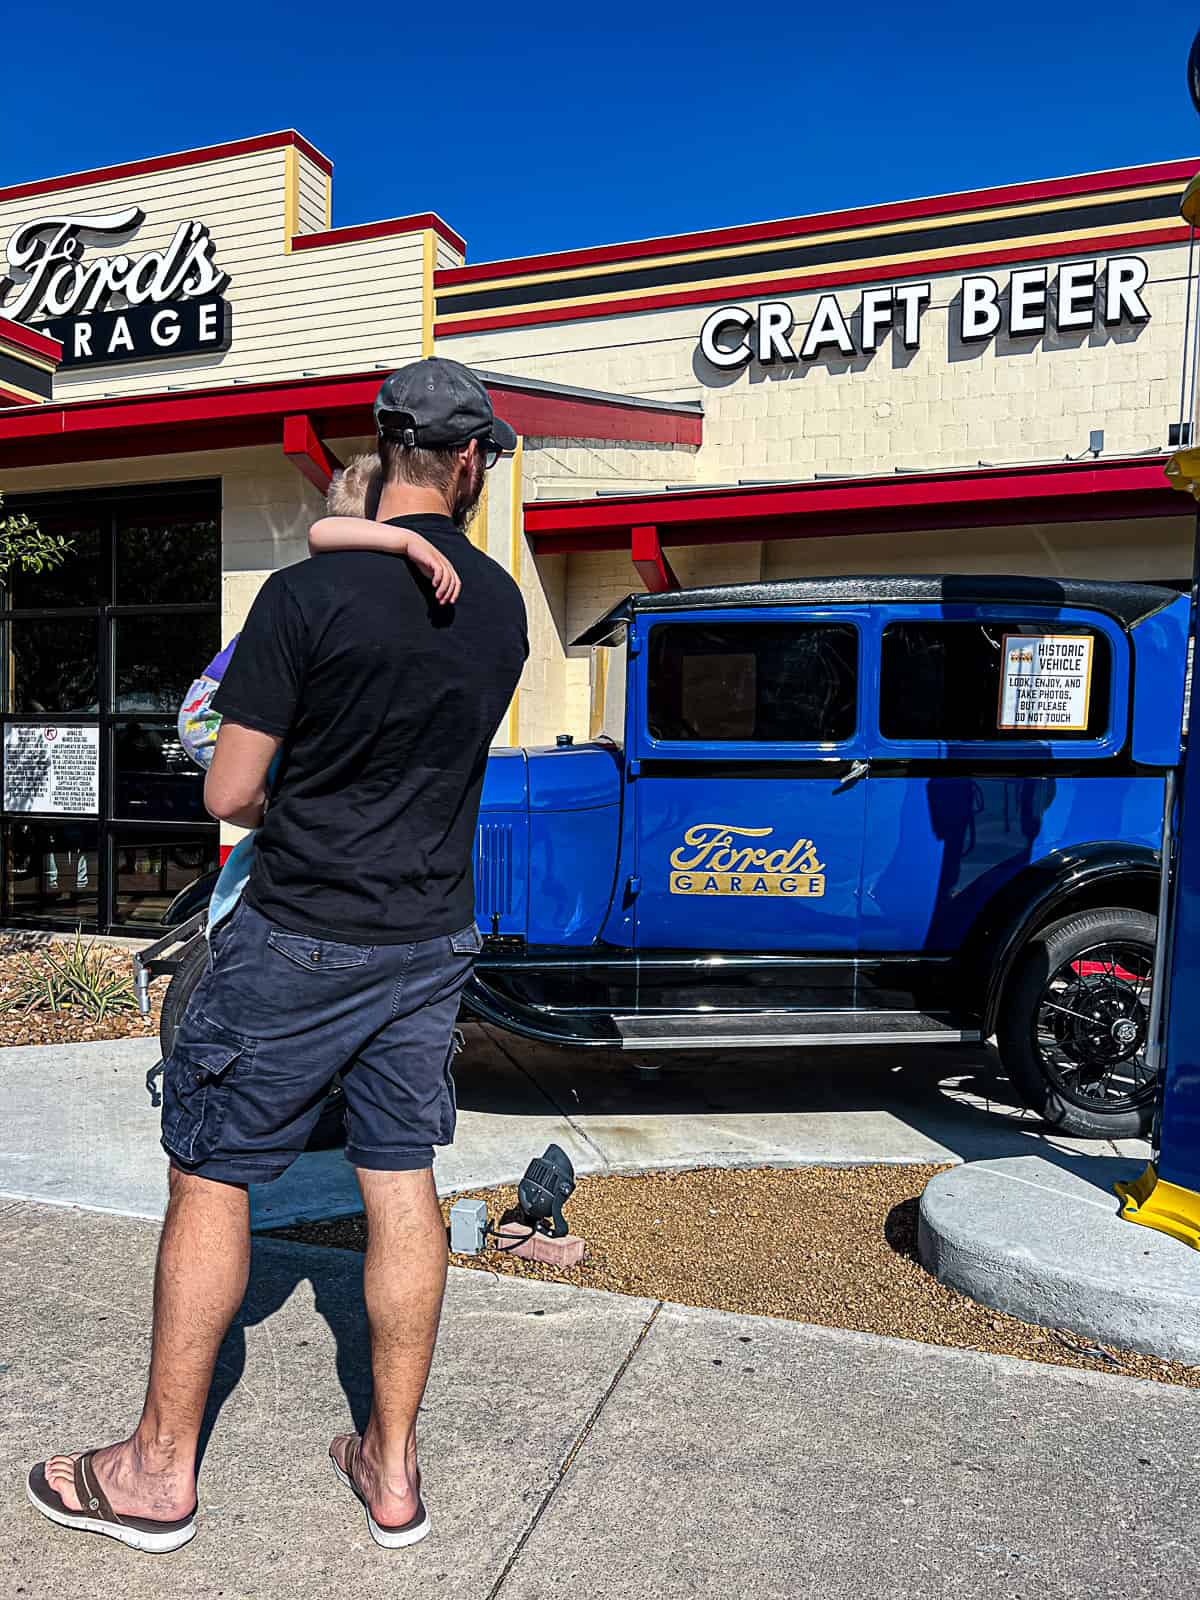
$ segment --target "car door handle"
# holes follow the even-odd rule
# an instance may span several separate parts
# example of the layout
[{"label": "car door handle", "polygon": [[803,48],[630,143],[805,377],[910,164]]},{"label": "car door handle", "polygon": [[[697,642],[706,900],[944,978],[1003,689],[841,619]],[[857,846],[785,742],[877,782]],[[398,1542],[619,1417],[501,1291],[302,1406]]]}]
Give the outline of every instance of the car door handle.
[{"label": "car door handle", "polygon": [[852,762],[848,770],[842,779],[835,787],[834,794],[840,793],[850,788],[869,775],[870,771],[870,761],[858,759]]}]

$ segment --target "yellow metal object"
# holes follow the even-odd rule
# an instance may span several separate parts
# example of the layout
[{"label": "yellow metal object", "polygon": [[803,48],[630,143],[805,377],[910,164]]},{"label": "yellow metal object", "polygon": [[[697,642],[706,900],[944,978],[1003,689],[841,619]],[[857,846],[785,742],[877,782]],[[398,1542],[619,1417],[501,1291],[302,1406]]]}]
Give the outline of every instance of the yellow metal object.
[{"label": "yellow metal object", "polygon": [[1200,501],[1200,447],[1189,447],[1176,452],[1166,464],[1165,473],[1171,487],[1181,492],[1190,493]]},{"label": "yellow metal object", "polygon": [[1200,174],[1196,174],[1189,183],[1182,198],[1180,206],[1181,214],[1186,221],[1194,227],[1200,225]]},{"label": "yellow metal object", "polygon": [[1121,1215],[1128,1220],[1164,1233],[1200,1251],[1200,1193],[1159,1178],[1154,1165],[1150,1163],[1143,1174],[1132,1183],[1115,1183],[1114,1188],[1122,1203]]}]

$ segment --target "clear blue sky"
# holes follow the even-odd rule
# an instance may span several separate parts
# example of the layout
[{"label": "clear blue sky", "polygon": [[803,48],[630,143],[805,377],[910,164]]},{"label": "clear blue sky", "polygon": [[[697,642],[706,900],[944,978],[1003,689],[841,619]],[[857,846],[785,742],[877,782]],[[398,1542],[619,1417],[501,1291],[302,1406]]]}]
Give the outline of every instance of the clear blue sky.
[{"label": "clear blue sky", "polygon": [[1200,124],[1186,92],[1184,66],[1200,8],[1170,0],[1157,7],[1099,0],[1076,6],[864,3],[814,6],[689,4],[511,5],[328,5],[306,0],[149,7],[57,3],[12,8],[5,24],[6,68],[0,94],[0,185],[295,126],[334,161],[334,223],[348,224],[434,208],[467,238],[471,260],[613,241],[1200,153]]}]

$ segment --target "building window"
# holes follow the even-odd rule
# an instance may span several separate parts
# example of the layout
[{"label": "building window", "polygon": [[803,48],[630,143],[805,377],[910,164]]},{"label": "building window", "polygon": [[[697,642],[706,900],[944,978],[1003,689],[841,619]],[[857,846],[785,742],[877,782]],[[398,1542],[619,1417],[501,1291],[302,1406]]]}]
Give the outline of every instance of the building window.
[{"label": "building window", "polygon": [[4,666],[0,681],[0,893],[5,921],[108,931],[144,931],[158,922],[174,894],[218,862],[218,829],[203,810],[203,774],[187,759],[176,733],[176,712],[188,686],[220,647],[220,483],[210,482],[130,490],[8,497],[5,509],[27,513],[44,531],[63,534],[74,546],[61,568],[38,574],[11,573],[0,614]]},{"label": "building window", "polygon": [[649,652],[648,728],[655,740],[762,743],[842,743],[855,733],[858,666],[858,632],[852,625],[839,623],[738,623],[718,624],[659,624],[652,629]]},{"label": "building window", "polygon": [[[897,741],[1016,742],[1099,739],[1108,731],[1112,651],[1107,638],[1096,629],[1071,624],[1016,622],[935,621],[892,624],[884,629],[882,636],[880,730],[884,738]],[[1047,634],[1092,640],[1090,685],[1085,729],[1056,729],[1052,732],[1000,727],[1001,673],[1005,636],[1039,637]]]}]

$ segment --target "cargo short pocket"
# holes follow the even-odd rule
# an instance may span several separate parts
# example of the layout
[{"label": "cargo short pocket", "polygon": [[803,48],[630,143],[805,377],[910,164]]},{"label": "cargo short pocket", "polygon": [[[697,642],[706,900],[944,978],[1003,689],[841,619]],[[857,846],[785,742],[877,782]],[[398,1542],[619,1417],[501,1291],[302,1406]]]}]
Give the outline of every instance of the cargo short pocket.
[{"label": "cargo short pocket", "polygon": [[444,1083],[439,1132],[433,1143],[439,1145],[448,1145],[453,1143],[456,1128],[457,1112],[456,1088],[453,1071],[454,1058],[466,1045],[461,1032],[455,1027],[450,1040],[443,1068]]},{"label": "cargo short pocket", "polygon": [[187,1019],[163,1068],[162,1142],[169,1152],[191,1165],[211,1158],[219,1148],[238,1063],[252,1051],[252,1044],[225,1032],[199,1011]]},{"label": "cargo short pocket", "polygon": [[314,939],[308,936],[282,932],[276,929],[270,932],[267,943],[270,949],[285,957],[297,967],[314,974],[357,967],[366,964],[374,953],[374,947],[339,943]]},{"label": "cargo short pocket", "polygon": [[465,928],[450,936],[451,951],[456,954],[478,954],[482,948],[482,937],[476,924],[473,922]]}]

